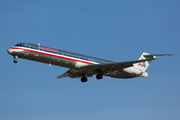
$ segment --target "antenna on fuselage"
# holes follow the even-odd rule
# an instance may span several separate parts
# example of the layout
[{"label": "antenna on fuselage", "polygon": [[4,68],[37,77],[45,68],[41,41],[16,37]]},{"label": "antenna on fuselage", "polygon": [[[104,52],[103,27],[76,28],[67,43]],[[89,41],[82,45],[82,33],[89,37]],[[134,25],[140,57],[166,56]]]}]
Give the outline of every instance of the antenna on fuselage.
[{"label": "antenna on fuselage", "polygon": [[40,43],[38,43],[38,46],[40,46]]}]

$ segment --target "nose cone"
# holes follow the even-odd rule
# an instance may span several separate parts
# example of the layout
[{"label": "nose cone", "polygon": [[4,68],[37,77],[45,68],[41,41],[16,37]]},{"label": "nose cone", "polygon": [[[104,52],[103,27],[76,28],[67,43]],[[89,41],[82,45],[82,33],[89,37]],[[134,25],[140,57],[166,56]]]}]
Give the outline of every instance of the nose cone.
[{"label": "nose cone", "polygon": [[10,48],[6,51],[11,55],[13,53],[13,49]]}]

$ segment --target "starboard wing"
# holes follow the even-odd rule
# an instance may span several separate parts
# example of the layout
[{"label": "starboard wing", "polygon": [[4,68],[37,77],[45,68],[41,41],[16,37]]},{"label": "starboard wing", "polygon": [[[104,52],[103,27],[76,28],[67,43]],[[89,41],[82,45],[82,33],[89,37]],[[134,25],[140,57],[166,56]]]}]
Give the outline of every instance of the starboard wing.
[{"label": "starboard wing", "polygon": [[155,60],[153,57],[152,59],[138,60],[133,61],[121,62],[116,62],[101,64],[97,64],[89,65],[81,67],[81,68],[94,69],[101,69],[109,67],[111,68],[114,67],[118,67],[125,68],[133,66],[134,63],[137,63],[146,61]]},{"label": "starboard wing", "polygon": [[104,74],[107,73],[121,69],[127,68],[128,67],[132,67],[134,63],[137,63],[147,61],[156,60],[153,58],[151,59],[137,60],[134,61],[120,62],[107,63],[103,64],[97,64],[89,65],[81,67],[81,68],[86,69],[90,69],[98,72],[99,71],[103,72]]}]

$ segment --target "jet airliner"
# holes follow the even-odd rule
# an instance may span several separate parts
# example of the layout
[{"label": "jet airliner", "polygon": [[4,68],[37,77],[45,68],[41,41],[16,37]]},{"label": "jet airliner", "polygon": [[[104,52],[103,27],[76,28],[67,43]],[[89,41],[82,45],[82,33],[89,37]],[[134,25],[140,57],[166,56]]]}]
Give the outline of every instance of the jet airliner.
[{"label": "jet airliner", "polygon": [[9,48],[7,51],[10,55],[12,55],[14,59],[14,63],[17,63],[17,58],[21,58],[35,61],[49,64],[50,65],[54,65],[69,68],[69,70],[63,74],[57,77],[58,78],[68,77],[73,78],[81,78],[81,82],[87,82],[87,77],[91,77],[95,74],[97,79],[102,79],[104,75],[105,76],[116,78],[120,78],[125,79],[139,77],[148,77],[148,72],[147,74],[146,70],[149,66],[151,62],[151,61],[156,59],[156,56],[170,56],[174,54],[151,54],[144,52],[143,52],[138,60],[121,62],[114,62],[97,58],[78,54],[61,50],[43,46],[42,47],[39,43],[38,45],[27,43],[19,43],[14,46]]}]

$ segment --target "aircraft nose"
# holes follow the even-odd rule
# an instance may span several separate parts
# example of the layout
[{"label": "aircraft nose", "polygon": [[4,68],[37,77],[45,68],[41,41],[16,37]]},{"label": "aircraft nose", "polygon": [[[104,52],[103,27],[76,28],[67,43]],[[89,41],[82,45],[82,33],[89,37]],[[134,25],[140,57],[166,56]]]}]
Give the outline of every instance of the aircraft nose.
[{"label": "aircraft nose", "polygon": [[10,54],[14,53],[13,52],[13,49],[10,48],[6,51]]}]

